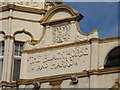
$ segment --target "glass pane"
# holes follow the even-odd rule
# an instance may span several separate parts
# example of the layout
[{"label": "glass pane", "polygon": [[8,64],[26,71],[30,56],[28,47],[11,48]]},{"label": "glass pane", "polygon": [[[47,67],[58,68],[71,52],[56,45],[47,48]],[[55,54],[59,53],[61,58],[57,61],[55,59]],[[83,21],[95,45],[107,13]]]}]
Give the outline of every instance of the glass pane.
[{"label": "glass pane", "polygon": [[20,73],[20,67],[21,61],[16,59],[15,58],[14,63],[13,76],[13,81],[17,81],[15,80],[19,79]]},{"label": "glass pane", "polygon": [[21,50],[19,53],[19,56],[21,56]]},{"label": "glass pane", "polygon": [[0,59],[0,82],[2,77],[2,71],[3,65],[3,61],[4,60]]},{"label": "glass pane", "polygon": [[19,51],[17,50],[15,50],[14,53],[14,55],[18,56]]},{"label": "glass pane", "polygon": [[4,54],[4,42],[0,42],[0,56],[3,56]]},{"label": "glass pane", "polygon": [[21,56],[21,50],[23,50],[23,45],[24,44],[20,45],[20,51],[19,55]]},{"label": "glass pane", "polygon": [[23,43],[15,43],[15,50],[14,55],[19,56],[21,56],[21,50],[23,50]]},{"label": "glass pane", "polygon": [[4,42],[2,42],[2,55],[4,55]]},{"label": "glass pane", "polygon": [[23,45],[24,44],[20,45],[20,50],[23,50]]},{"label": "glass pane", "polygon": [[15,50],[19,50],[19,44],[15,44]]}]

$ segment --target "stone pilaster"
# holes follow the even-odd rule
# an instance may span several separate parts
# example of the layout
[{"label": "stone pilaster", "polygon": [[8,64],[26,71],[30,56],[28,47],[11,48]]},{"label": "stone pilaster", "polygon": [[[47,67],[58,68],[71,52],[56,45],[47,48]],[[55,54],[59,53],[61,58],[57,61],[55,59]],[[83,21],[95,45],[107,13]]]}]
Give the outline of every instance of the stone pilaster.
[{"label": "stone pilaster", "polygon": [[12,70],[13,66],[12,68],[13,64],[13,60],[14,60],[13,56],[14,52],[13,54],[14,50],[14,37],[7,35],[3,38],[5,38],[4,42],[5,44],[4,52],[4,56],[3,69],[2,77],[2,81],[6,81],[10,82],[12,78]]},{"label": "stone pilaster", "polygon": [[27,67],[27,63],[28,55],[29,54],[25,53],[23,54],[22,55],[21,63],[20,74],[20,79],[28,78],[27,77],[26,73],[27,75],[27,68],[30,68],[28,67]]},{"label": "stone pilaster", "polygon": [[[98,63],[99,59],[98,61],[99,57],[98,59],[99,51],[99,45],[98,41],[100,41],[96,38],[92,38],[94,39],[91,39],[91,50],[90,63],[90,70],[92,70],[96,69],[94,70],[98,69]],[[98,84],[98,76],[96,75],[91,75],[90,78],[90,82],[89,82],[90,84],[90,88],[97,88]]]},{"label": "stone pilaster", "polygon": [[93,69],[98,69],[98,63],[99,59],[98,61],[99,57],[98,59],[99,51],[99,45],[98,41],[100,41],[96,38],[92,38],[94,39],[91,39],[91,50],[90,63],[90,67],[91,71]]},{"label": "stone pilaster", "polygon": [[74,43],[76,33],[75,32],[76,27],[75,23],[77,23],[75,21],[71,21],[70,24],[70,35],[69,33],[70,37],[70,41],[73,41]]}]

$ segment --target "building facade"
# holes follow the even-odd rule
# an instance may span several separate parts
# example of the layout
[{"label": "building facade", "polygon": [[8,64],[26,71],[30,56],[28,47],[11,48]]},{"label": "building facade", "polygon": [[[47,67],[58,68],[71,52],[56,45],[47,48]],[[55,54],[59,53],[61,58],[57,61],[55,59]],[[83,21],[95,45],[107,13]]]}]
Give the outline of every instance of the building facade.
[{"label": "building facade", "polygon": [[103,39],[99,39],[98,34],[98,30],[94,29],[91,33],[86,34],[82,33],[79,26],[79,22],[84,16],[69,6],[65,5],[60,1],[55,2],[51,2],[47,0],[43,0],[42,2],[33,2],[35,1],[27,2],[1,2],[0,5],[1,5],[0,20],[1,25],[0,32],[0,82],[3,89],[7,87],[14,88],[16,87],[21,88],[38,88],[36,89],[44,88],[48,88],[52,89],[55,88],[59,89],[66,88],[104,88],[109,89],[118,88],[120,89],[119,79],[120,69],[120,54],[119,37],[115,37]]}]

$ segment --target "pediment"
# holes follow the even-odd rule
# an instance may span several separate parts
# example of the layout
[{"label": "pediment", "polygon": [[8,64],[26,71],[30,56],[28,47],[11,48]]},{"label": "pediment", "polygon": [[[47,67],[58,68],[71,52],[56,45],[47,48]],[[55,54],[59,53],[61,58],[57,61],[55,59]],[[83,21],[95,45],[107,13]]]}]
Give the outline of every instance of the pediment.
[{"label": "pediment", "polygon": [[80,29],[78,21],[79,22],[83,17],[83,15],[82,15],[76,11],[72,8],[66,5],[58,5],[56,6],[55,6],[49,10],[47,12],[41,21],[41,25],[45,26],[44,27],[44,32],[42,38],[40,40],[39,47],[58,46],[57,45],[72,43],[77,42],[88,40],[90,40],[92,38],[98,38],[98,33],[97,29],[95,29],[90,33],[86,34],[82,33]]},{"label": "pediment", "polygon": [[69,21],[74,19],[78,19],[76,20],[79,21],[83,18],[83,15],[82,15],[76,11],[72,8],[66,5],[58,5],[54,7],[47,11],[47,12],[41,21],[41,24],[44,25],[54,22],[66,21],[67,20],[68,21],[69,19]]}]

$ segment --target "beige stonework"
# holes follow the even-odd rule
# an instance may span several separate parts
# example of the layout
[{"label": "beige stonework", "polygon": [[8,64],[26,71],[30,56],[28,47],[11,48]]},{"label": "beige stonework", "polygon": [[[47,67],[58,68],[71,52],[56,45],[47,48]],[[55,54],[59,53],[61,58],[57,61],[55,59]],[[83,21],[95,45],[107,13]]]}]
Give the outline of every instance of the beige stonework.
[{"label": "beige stonework", "polygon": [[[81,32],[78,22],[84,17],[72,8],[70,6],[64,5],[61,3],[48,3],[44,0],[42,2],[28,2],[30,3],[24,2],[0,2],[0,6],[3,8],[4,6],[4,11],[1,11],[0,14],[0,42],[4,41],[5,45],[4,50],[4,58],[1,85],[7,87],[16,87],[18,86],[24,88],[33,88],[32,82],[35,81],[41,82],[41,88],[56,88],[60,90],[62,88],[110,88],[115,84],[115,79],[119,79],[120,68],[107,68],[109,69],[104,68],[104,64],[105,64],[108,53],[114,48],[119,46],[118,42],[120,37],[104,39],[99,39],[98,34],[98,30],[95,28],[91,33],[85,34]],[[20,42],[24,42],[24,48],[22,52],[21,64],[20,75],[20,79],[16,82],[12,81],[14,56],[14,45],[16,41]],[[70,84],[72,75],[76,75],[78,78],[78,83],[74,85]],[[33,10],[40,10],[39,14]],[[32,11],[30,13],[29,11],[32,7]],[[10,9],[6,9],[7,6]]]}]

